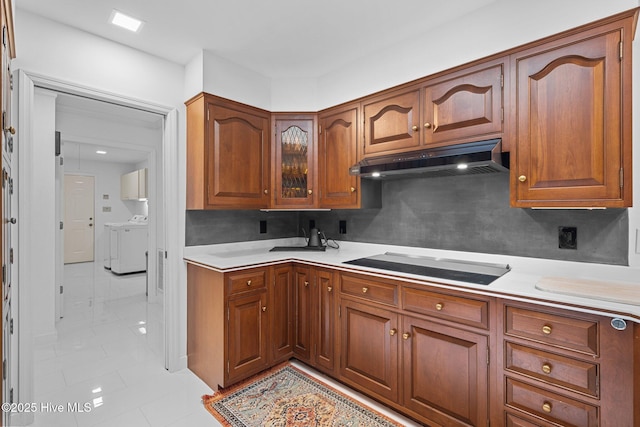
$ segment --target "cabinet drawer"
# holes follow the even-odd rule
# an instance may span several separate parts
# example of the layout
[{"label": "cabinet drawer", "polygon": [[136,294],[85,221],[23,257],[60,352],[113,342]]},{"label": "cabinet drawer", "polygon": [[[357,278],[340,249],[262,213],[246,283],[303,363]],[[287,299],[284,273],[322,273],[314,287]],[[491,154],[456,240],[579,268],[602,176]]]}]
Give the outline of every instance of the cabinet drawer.
[{"label": "cabinet drawer", "polygon": [[409,288],[405,287],[403,290],[403,305],[405,310],[429,315],[481,328],[488,329],[488,302],[419,289]]},{"label": "cabinet drawer", "polygon": [[506,314],[505,331],[507,335],[526,338],[592,355],[598,355],[598,322],[567,317],[559,315],[539,312],[506,306]]},{"label": "cabinet drawer", "polygon": [[592,396],[598,397],[598,365],[516,344],[507,341],[505,351],[505,369],[533,377],[563,387]]},{"label": "cabinet drawer", "polygon": [[594,427],[598,426],[598,408],[594,406],[514,380],[507,377],[506,384],[506,405],[516,409],[521,410],[566,427]]},{"label": "cabinet drawer", "polygon": [[266,278],[266,270],[250,270],[250,271],[231,273],[227,274],[227,289],[229,294],[235,294],[239,293],[265,289],[267,281]]},{"label": "cabinet drawer", "polygon": [[368,278],[345,275],[341,275],[341,293],[347,295],[354,296],[371,301],[397,306],[398,302],[398,286],[395,284],[375,281]]},{"label": "cabinet drawer", "polygon": [[512,414],[507,413],[506,416],[506,424],[505,422],[506,427],[542,427],[538,424],[535,424],[512,415]]}]

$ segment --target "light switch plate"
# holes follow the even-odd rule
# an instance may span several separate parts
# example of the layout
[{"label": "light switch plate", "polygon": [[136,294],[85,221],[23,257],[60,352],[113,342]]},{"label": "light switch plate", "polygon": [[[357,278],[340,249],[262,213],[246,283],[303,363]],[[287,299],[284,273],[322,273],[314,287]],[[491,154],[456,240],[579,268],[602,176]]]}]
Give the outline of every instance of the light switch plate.
[{"label": "light switch plate", "polygon": [[109,206],[104,206],[102,209],[103,212],[111,212],[111,207]]}]

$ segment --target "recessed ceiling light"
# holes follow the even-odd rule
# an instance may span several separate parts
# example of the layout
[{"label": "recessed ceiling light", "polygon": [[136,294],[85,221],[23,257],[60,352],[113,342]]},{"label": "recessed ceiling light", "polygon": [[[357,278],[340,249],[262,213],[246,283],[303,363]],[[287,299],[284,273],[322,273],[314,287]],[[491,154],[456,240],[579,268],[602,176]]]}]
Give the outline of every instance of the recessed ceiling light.
[{"label": "recessed ceiling light", "polygon": [[97,150],[96,153],[102,155],[108,154],[107,153],[107,152],[102,150]]},{"label": "recessed ceiling light", "polygon": [[143,25],[143,21],[132,17],[114,9],[111,14],[109,21],[111,24],[124,28],[133,32],[138,32]]}]

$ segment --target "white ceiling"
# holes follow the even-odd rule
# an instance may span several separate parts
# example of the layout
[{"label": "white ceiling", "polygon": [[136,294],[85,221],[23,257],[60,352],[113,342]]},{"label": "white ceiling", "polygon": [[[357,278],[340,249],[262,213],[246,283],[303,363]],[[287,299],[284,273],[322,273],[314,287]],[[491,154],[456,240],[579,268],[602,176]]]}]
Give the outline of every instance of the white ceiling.
[{"label": "white ceiling", "polygon": [[[154,129],[159,129],[163,123],[163,117],[158,114],[96,100],[62,93],[56,95],[56,110],[57,114],[61,113],[96,118],[115,124],[123,124]],[[71,141],[66,139],[66,135],[62,134],[63,150],[63,156],[67,159],[77,159],[81,161],[96,161],[133,164],[147,160],[150,152],[125,148],[118,144],[109,142],[108,134],[97,141]],[[106,151],[108,154],[97,154],[98,150]]]},{"label": "white ceiling", "polygon": [[[395,45],[416,35],[478,9],[497,0],[195,0],[165,1],[151,0],[17,0],[16,7],[184,65],[203,49],[269,77],[318,77],[383,48]],[[145,21],[142,31],[138,35],[113,26],[107,21],[114,8]]]}]

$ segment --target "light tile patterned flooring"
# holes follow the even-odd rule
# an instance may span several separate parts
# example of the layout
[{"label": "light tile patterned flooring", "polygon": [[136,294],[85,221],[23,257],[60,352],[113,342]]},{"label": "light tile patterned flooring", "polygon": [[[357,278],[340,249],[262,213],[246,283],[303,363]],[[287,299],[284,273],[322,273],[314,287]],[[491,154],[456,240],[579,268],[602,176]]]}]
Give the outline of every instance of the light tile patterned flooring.
[{"label": "light tile patterned flooring", "polygon": [[[104,269],[101,264],[83,263],[65,265],[64,278],[64,318],[57,323],[58,336],[56,342],[35,345],[34,400],[39,406],[44,403],[61,404],[66,409],[60,413],[37,411],[32,427],[146,427],[150,426],[191,427],[215,427],[221,425],[201,406],[200,397],[204,394],[209,394],[213,391],[188,369],[171,374],[163,368],[163,305],[148,303],[145,294],[145,274],[116,276]],[[417,425],[297,363],[296,365],[346,393],[367,403],[408,426]],[[89,406],[90,410],[85,412],[66,411],[68,403]]]}]

